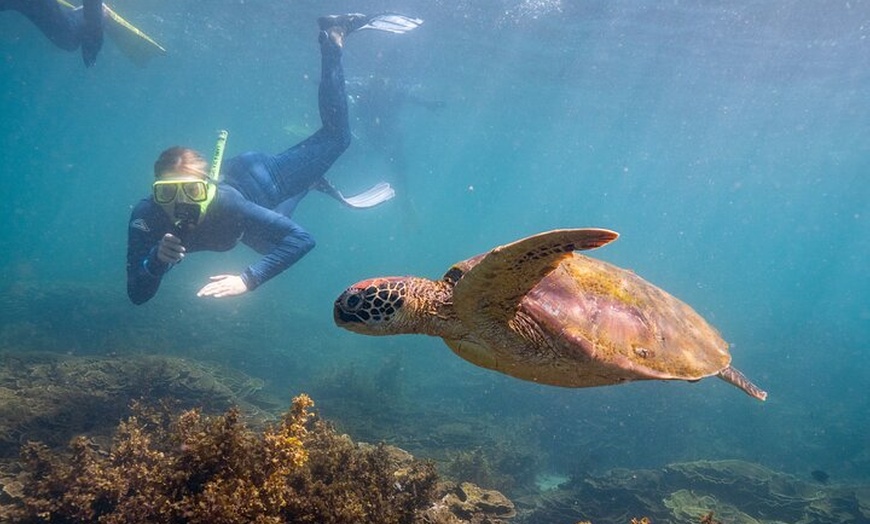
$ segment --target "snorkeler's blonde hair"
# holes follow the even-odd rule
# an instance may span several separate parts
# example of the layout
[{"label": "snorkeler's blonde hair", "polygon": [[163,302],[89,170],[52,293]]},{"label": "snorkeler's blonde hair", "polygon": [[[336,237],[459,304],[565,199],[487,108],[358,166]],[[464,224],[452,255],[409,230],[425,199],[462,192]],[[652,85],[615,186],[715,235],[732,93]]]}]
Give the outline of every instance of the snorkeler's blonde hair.
[{"label": "snorkeler's blonde hair", "polygon": [[192,175],[204,178],[207,177],[208,163],[199,153],[192,149],[175,146],[164,150],[154,164],[154,177],[158,178],[169,173],[186,174]]}]

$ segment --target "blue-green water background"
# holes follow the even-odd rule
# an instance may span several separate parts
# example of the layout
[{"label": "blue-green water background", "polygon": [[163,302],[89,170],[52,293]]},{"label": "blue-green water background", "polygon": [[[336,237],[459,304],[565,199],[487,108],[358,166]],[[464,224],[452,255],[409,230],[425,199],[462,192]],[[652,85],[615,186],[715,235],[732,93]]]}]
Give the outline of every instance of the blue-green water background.
[{"label": "blue-green water background", "polygon": [[[482,1],[211,1],[119,0],[115,8],[170,50],[143,70],[132,66],[108,40],[94,69],[84,69],[79,54],[57,51],[21,15],[0,15],[0,221],[0,267],[4,288],[23,282],[41,289],[69,285],[106,290],[106,305],[89,309],[86,303],[37,313],[48,330],[36,340],[5,340],[5,350],[51,349],[74,353],[104,352],[107,338],[122,333],[112,352],[196,354],[261,377],[279,394],[310,391],[326,417],[346,412],[340,379],[355,375],[377,385],[389,368],[403,393],[377,407],[437,423],[448,412],[476,418],[489,430],[544,451],[548,470],[652,467],[678,460],[742,458],[805,477],[813,469],[826,469],[835,480],[869,480],[870,280],[870,3],[864,1],[636,2]],[[440,340],[416,336],[367,338],[336,329],[331,318],[332,301],[348,284],[369,276],[406,273],[437,278],[454,262],[543,229],[586,226],[615,228],[622,238],[594,255],[634,270],[697,308],[733,343],[734,364],[771,393],[763,405],[715,378],[698,383],[656,382],[583,390],[542,387],[483,370],[456,358]],[[419,30],[401,37],[371,32],[351,36],[344,56],[348,79],[386,76],[446,105],[438,112],[404,105],[397,116],[409,167],[407,186],[395,201],[370,211],[350,211],[317,194],[305,200],[294,217],[317,238],[318,247],[290,270],[249,295],[216,303],[193,296],[212,274],[238,272],[257,257],[243,246],[228,254],[195,254],[168,276],[157,298],[137,309],[126,299],[124,265],[127,221],[132,204],[148,193],[154,157],[169,145],[185,144],[210,153],[218,128],[230,129],[228,156],[251,150],[277,153],[317,126],[316,89],[319,65],[315,18],[325,12],[398,10],[427,20]],[[354,119],[356,141],[329,174],[348,193],[393,176]],[[346,428],[354,436],[404,443],[420,438],[382,420],[378,430]],[[129,330],[125,327],[152,318],[149,329]],[[399,199],[413,203],[413,217]]]}]

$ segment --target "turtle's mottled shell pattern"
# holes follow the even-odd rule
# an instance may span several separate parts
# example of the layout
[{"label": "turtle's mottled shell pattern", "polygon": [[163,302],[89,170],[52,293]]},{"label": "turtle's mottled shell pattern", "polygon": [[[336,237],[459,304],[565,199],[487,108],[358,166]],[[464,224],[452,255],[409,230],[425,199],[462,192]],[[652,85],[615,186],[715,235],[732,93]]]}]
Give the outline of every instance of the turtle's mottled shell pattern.
[{"label": "turtle's mottled shell pattern", "polygon": [[707,322],[689,306],[631,272],[586,256],[575,254],[565,260],[528,293],[521,303],[521,310],[532,318],[555,346],[566,352],[565,357],[579,356],[581,362],[592,360],[603,366],[612,365],[617,377],[627,373],[635,378],[649,378],[694,380],[713,375],[728,366],[731,360],[727,344]]}]

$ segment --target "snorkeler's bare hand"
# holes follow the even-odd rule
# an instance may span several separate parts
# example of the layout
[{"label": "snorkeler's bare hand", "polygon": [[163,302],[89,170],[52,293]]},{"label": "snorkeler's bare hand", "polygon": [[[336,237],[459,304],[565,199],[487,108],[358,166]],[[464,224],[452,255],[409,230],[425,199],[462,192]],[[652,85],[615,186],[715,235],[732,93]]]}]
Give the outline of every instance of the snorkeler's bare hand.
[{"label": "snorkeler's bare hand", "polygon": [[182,244],[179,238],[170,233],[166,233],[161,239],[158,244],[157,258],[160,261],[167,264],[178,264],[185,256],[186,249]]},{"label": "snorkeler's bare hand", "polygon": [[202,288],[197,294],[198,297],[206,297],[221,298],[240,295],[248,291],[248,289],[241,277],[236,275],[219,275],[210,277],[211,282]]}]

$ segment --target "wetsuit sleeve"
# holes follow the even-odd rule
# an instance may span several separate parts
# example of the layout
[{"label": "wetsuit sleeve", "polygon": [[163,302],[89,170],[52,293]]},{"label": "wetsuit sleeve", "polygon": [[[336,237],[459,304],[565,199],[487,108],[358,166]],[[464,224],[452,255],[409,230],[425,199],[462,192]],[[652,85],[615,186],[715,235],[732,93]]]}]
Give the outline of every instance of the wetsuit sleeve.
[{"label": "wetsuit sleeve", "polygon": [[159,287],[163,275],[172,267],[168,264],[159,261],[156,255],[158,243],[163,234],[162,229],[158,228],[159,221],[148,210],[147,204],[143,201],[133,210],[128,227],[127,268],[127,291],[129,299],[136,305],[143,304],[155,295]]},{"label": "wetsuit sleeve", "polygon": [[259,206],[250,202],[246,202],[245,211],[245,225],[246,235],[250,233],[272,245],[272,249],[257,262],[245,269],[241,276],[249,290],[252,290],[290,267],[315,247],[315,241],[309,233],[293,221],[285,216]]}]

